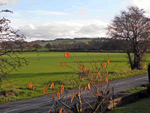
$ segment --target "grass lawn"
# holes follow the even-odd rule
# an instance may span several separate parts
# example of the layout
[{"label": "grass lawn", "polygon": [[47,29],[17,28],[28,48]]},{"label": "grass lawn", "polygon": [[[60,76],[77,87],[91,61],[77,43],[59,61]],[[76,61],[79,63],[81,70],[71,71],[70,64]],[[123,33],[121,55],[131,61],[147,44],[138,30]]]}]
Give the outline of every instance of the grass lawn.
[{"label": "grass lawn", "polygon": [[[149,98],[143,99],[141,99],[141,100],[134,103],[132,103],[128,105],[121,107],[115,108],[115,113],[150,113],[150,107],[149,109],[150,105],[150,96]],[[109,113],[113,113],[113,111],[108,111],[110,112],[106,112]]]},{"label": "grass lawn", "polygon": [[136,88],[132,88],[125,91],[126,94],[129,94],[137,92],[141,90],[144,90],[148,88],[146,87],[134,87]]},{"label": "grass lawn", "polygon": [[[2,86],[2,90],[4,91],[9,90],[13,88],[14,89],[18,92],[18,96],[6,97],[0,97],[0,103],[6,102],[7,101],[11,101],[24,99],[29,98],[40,96],[42,95],[42,91],[46,86],[50,84],[51,81],[55,82],[58,85],[55,85],[55,89],[53,91],[48,88],[49,89],[45,92],[47,93],[51,93],[55,92],[59,89],[60,85],[58,84],[64,83],[65,85],[66,79],[66,74],[67,76],[67,80],[71,82],[72,76],[80,83],[78,84],[84,85],[88,83],[86,81],[82,82],[78,81],[78,79],[75,74],[75,71],[67,66],[67,65],[76,69],[79,70],[79,69],[78,65],[73,60],[77,61],[77,57],[78,58],[83,61],[83,63],[87,68],[91,67],[90,62],[93,59],[97,64],[100,68],[100,64],[98,60],[99,57],[100,61],[105,61],[105,64],[107,60],[103,60],[109,56],[110,63],[107,68],[111,77],[113,77],[113,79],[118,79],[137,75],[147,73],[147,70],[137,71],[136,72],[124,71],[122,70],[130,70],[130,69],[127,64],[126,53],[92,53],[88,52],[89,56],[85,53],[81,52],[75,52],[75,56],[71,51],[69,59],[64,57],[64,52],[38,52],[40,53],[34,52],[26,52],[20,55],[20,56],[25,58],[30,62],[29,65],[24,66],[19,69],[18,71],[14,71],[10,74],[7,77],[8,80],[4,81]],[[30,89],[29,88],[29,82],[32,81],[33,85],[35,84],[36,86],[34,91]],[[150,60],[150,54],[146,54],[147,61],[146,59],[145,65],[147,65]],[[65,67],[60,67],[60,63],[63,61],[67,63],[66,64]],[[122,75],[111,75],[114,72],[122,72]],[[72,88],[76,86],[67,86],[68,88]],[[112,71],[111,69],[117,64],[117,65]]]}]

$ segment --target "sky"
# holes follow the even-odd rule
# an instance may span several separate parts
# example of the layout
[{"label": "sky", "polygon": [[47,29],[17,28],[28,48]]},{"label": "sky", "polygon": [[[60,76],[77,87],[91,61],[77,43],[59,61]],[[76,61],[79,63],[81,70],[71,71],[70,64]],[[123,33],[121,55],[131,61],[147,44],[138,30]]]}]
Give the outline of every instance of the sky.
[{"label": "sky", "polygon": [[127,10],[127,7],[132,5],[133,6],[137,6],[140,8],[144,9],[146,12],[146,16],[150,16],[150,0],[0,0],[0,10],[5,10],[7,9],[13,11],[13,14],[9,13],[3,13],[5,12],[0,13],[0,18],[4,17],[11,20],[10,26],[17,30],[21,33],[25,35],[26,37],[25,41],[44,40],[53,40],[57,38],[71,38],[88,37],[92,38],[101,37],[107,37],[105,28],[110,24],[113,19],[115,15],[120,14],[120,11]]}]

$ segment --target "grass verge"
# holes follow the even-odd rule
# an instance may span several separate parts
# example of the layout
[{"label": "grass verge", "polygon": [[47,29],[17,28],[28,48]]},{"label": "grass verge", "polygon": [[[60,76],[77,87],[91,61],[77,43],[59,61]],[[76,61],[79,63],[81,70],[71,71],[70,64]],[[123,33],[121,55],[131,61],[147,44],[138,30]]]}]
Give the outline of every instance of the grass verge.
[{"label": "grass verge", "polygon": [[[150,96],[149,98],[143,99],[141,99],[141,100],[131,104],[126,105],[122,107],[115,108],[115,113],[146,113],[150,113],[150,108],[149,110],[150,102]],[[106,113],[114,113],[113,111],[109,111]]]}]

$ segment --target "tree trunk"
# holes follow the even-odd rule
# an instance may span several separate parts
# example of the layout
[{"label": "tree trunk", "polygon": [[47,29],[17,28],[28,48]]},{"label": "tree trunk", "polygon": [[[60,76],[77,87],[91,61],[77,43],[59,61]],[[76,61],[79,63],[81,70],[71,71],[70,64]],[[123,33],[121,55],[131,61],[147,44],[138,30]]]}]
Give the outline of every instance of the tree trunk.
[{"label": "tree trunk", "polygon": [[128,50],[127,53],[130,65],[132,71],[134,68],[130,54],[130,52]]},{"label": "tree trunk", "polygon": [[[134,51],[133,50],[134,54],[134,69],[139,69],[140,71],[141,67],[141,59],[140,55],[139,50],[136,46],[135,44]],[[137,43],[136,42],[136,44],[137,44]]]}]

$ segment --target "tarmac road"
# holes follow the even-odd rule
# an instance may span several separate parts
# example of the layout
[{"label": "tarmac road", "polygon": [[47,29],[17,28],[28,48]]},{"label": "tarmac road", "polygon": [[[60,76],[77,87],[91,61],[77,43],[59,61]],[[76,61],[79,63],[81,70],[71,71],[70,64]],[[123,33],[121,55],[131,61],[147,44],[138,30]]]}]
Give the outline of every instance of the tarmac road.
[{"label": "tarmac road", "polygon": [[[0,105],[0,113],[47,113],[52,105],[52,100],[50,99],[51,95],[47,95],[36,98],[30,99],[14,102],[7,103],[1,104]],[[117,82],[114,86],[114,92],[115,94],[119,94],[119,92],[123,92],[128,89],[135,87],[138,87],[142,85],[143,84],[148,84],[148,75],[146,74],[137,76],[134,77],[126,78],[118,80],[112,81],[111,83]],[[84,96],[89,101],[93,100],[93,97],[89,97],[89,91],[84,91],[81,93],[81,97],[83,94]],[[70,101],[70,100],[73,90],[69,90],[67,94],[68,96],[65,96],[65,101],[71,102]]]}]

